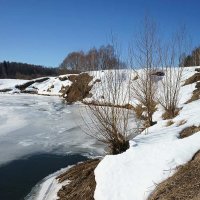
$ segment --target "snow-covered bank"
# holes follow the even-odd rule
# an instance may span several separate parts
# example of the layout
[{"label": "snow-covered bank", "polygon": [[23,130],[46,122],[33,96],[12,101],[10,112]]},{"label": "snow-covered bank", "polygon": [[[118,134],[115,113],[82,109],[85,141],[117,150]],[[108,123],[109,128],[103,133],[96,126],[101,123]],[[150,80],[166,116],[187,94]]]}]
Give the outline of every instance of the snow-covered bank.
[{"label": "snow-covered bank", "polygon": [[26,200],[57,200],[58,198],[57,193],[61,188],[62,186],[67,184],[69,182],[67,181],[66,181],[63,183],[62,184],[58,182],[59,181],[55,178],[64,172],[65,171],[72,167],[73,166],[67,166],[69,167],[60,170],[50,175],[45,178],[33,188],[30,194],[29,193],[25,199]]},{"label": "snow-covered bank", "polygon": [[[158,105],[158,109],[154,115],[154,120],[157,121],[157,124],[149,128],[147,132],[146,129],[142,134],[130,141],[131,147],[125,152],[116,156],[110,155],[106,156],[100,163],[95,170],[95,177],[97,184],[94,196],[96,200],[132,200],[130,199],[139,200],[146,200],[151,192],[155,189],[156,185],[171,176],[176,171],[177,167],[186,163],[187,163],[200,148],[200,131],[189,137],[183,139],[179,139],[179,133],[185,128],[193,125],[200,126],[200,100],[197,100],[188,104],[184,104],[192,95],[192,93],[195,87],[195,83],[193,84],[181,86],[179,107],[182,108],[178,116],[171,120],[174,122],[169,126],[167,124],[168,120],[162,120],[161,116],[163,111]],[[186,79],[192,76],[195,72],[195,68],[185,68],[183,73],[182,84],[183,85]]]}]

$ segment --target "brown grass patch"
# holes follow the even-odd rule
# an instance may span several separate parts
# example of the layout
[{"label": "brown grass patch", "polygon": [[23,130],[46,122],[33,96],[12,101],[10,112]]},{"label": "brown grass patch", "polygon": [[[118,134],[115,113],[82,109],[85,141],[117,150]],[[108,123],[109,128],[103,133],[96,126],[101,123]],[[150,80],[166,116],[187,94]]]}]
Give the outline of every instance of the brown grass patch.
[{"label": "brown grass patch", "polygon": [[150,196],[148,200],[200,200],[200,152],[197,152],[191,161],[186,164],[186,165],[179,167],[178,171],[171,177],[166,180],[157,186],[155,190]]},{"label": "brown grass patch", "polygon": [[78,75],[72,75],[68,76],[68,78],[72,83],[70,87],[68,85],[66,89],[64,88],[62,88],[62,96],[68,101],[66,102],[72,103],[77,101],[81,101],[82,100],[88,96],[90,91],[92,87],[93,86],[89,86],[90,81],[94,78],[93,77],[86,73],[82,73]]},{"label": "brown grass patch", "polygon": [[175,123],[171,120],[169,120],[166,125],[167,127],[172,125],[173,124]]},{"label": "brown grass patch", "polygon": [[70,183],[60,189],[58,193],[59,200],[93,200],[94,198],[94,193],[96,186],[95,178],[94,173],[95,168],[96,168],[100,161],[99,159],[93,159],[95,160],[90,160],[83,163],[78,164],[75,166],[71,168],[66,172],[57,177],[60,183],[66,180],[70,180]]},{"label": "brown grass patch", "polygon": [[187,79],[186,80],[184,84],[185,85],[191,84],[196,82],[199,81],[200,81],[200,73],[195,73],[194,75]]},{"label": "brown grass patch", "polygon": [[183,125],[188,121],[184,120],[182,120],[178,122],[177,126],[179,126]]},{"label": "brown grass patch", "polygon": [[[175,110],[173,114],[169,113],[171,112],[166,111],[162,114],[162,118],[165,120],[170,119],[177,116],[178,115],[180,110],[182,109],[179,108]],[[172,116],[173,116],[173,117],[172,118]]]},{"label": "brown grass patch", "polygon": [[41,78],[34,80],[32,80],[20,85],[16,85],[15,88],[20,89],[22,91],[24,91],[26,88],[35,83],[40,83],[45,81],[49,79],[48,77],[43,77],[45,78]]},{"label": "brown grass patch", "polygon": [[181,131],[180,136],[180,138],[184,138],[190,136],[199,131],[200,131],[200,126],[196,127],[198,126],[190,126],[192,127],[188,127]]},{"label": "brown grass patch", "polygon": [[195,88],[197,89],[193,91],[193,95],[192,96],[186,103],[186,104],[197,100],[200,99],[200,82],[197,82]]}]

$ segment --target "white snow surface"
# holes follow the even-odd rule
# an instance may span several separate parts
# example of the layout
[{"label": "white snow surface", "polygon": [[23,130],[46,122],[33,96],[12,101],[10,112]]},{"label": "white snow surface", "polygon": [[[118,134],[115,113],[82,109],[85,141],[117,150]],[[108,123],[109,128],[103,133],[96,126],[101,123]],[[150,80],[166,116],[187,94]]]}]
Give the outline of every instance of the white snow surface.
[{"label": "white snow surface", "polygon": [[[200,148],[200,132],[197,133],[189,137],[183,139],[179,139],[178,136],[182,129],[193,125],[200,126],[200,100],[195,101],[188,104],[184,104],[191,96],[196,84],[181,86],[179,106],[182,108],[178,116],[173,119],[174,124],[170,126],[166,126],[168,120],[162,120],[161,117],[163,110],[159,105],[158,108],[154,115],[154,120],[159,122],[157,124],[144,131],[141,135],[139,135],[130,142],[130,148],[124,153],[117,155],[107,155],[100,163],[95,170],[95,177],[97,184],[94,196],[95,200],[133,200],[146,200],[151,192],[155,189],[156,185],[174,174],[178,166],[182,165],[188,162]],[[184,81],[195,73],[194,68],[185,68],[183,74],[182,83],[183,85]],[[180,125],[181,120],[186,120],[186,124]]]}]

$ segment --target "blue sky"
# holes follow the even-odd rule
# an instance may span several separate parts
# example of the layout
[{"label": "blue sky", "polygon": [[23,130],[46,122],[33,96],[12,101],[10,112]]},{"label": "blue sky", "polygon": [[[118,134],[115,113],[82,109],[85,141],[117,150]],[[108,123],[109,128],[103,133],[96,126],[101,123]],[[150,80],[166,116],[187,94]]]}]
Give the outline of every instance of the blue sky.
[{"label": "blue sky", "polygon": [[35,64],[39,64],[47,66],[58,66],[69,52],[77,50],[87,50],[94,46],[98,47],[109,42],[111,32],[116,36],[124,52],[139,27],[144,15],[148,14],[157,22],[163,33],[170,33],[176,30],[179,25],[185,24],[192,39],[193,45],[200,45],[200,11],[199,13],[200,4],[200,0],[0,0],[0,61],[4,60],[25,62]]}]

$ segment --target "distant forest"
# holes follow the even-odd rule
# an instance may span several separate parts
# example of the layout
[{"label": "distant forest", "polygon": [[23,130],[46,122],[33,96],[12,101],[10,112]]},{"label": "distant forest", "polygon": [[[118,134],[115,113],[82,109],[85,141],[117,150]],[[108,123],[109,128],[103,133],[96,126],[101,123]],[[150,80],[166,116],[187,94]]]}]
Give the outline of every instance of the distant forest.
[{"label": "distant forest", "polygon": [[58,74],[58,70],[55,68],[49,68],[41,66],[24,63],[12,62],[10,62],[5,61],[0,63],[0,78],[4,78],[19,79],[29,79],[38,78],[44,76],[54,76]]}]

